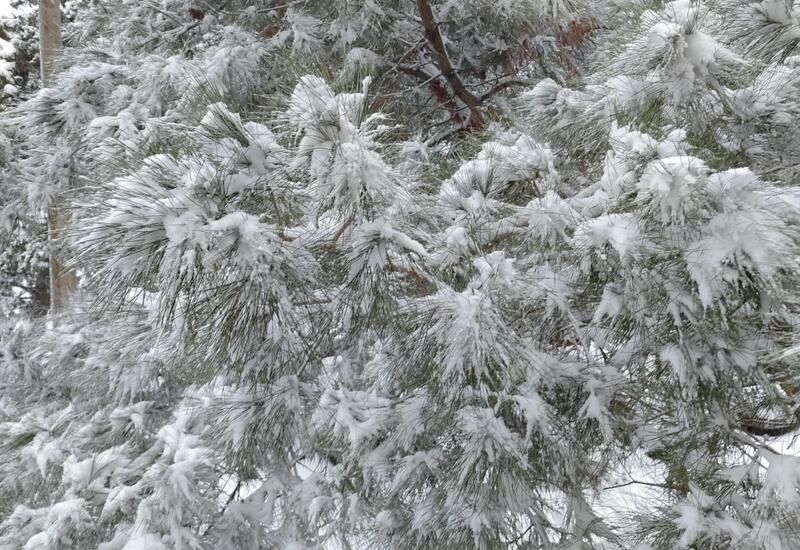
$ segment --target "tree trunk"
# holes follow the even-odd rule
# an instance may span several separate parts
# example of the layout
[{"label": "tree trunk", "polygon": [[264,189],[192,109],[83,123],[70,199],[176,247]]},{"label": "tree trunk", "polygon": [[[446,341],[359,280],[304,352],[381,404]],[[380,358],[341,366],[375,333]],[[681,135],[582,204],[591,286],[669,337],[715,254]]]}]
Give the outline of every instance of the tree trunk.
[{"label": "tree trunk", "polygon": [[60,0],[39,0],[40,28],[40,55],[42,82],[43,87],[48,87],[51,83],[56,71],[55,60],[58,53],[62,46],[61,15],[61,11]]},{"label": "tree trunk", "polygon": [[[61,234],[69,219],[68,214],[56,205],[51,204],[48,208],[48,237],[50,248],[50,306],[51,312],[57,312],[67,304],[69,293],[77,288],[78,280],[74,271],[65,269],[59,260],[57,247]],[[56,71],[56,57],[62,46],[61,13],[60,0],[39,0],[40,30],[40,53],[42,85],[46,87],[52,84]]]}]

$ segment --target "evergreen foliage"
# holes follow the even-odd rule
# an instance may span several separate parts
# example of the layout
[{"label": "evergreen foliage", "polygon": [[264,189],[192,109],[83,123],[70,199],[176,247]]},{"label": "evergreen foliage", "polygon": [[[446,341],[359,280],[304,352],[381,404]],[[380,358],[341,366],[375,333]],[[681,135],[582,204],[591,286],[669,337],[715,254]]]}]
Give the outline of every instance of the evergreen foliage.
[{"label": "evergreen foliage", "polygon": [[[55,201],[72,207],[72,226],[61,247],[83,284],[69,311],[39,319],[10,306],[0,359],[0,548],[125,550],[366,548],[789,549],[799,544],[800,458],[785,438],[800,428],[798,322],[800,192],[797,185],[800,9],[790,0],[620,1],[594,6],[560,0],[219,2],[111,0],[76,4],[58,81],[3,113],[4,203],[31,217]],[[620,486],[642,485],[643,506],[617,509]]]}]

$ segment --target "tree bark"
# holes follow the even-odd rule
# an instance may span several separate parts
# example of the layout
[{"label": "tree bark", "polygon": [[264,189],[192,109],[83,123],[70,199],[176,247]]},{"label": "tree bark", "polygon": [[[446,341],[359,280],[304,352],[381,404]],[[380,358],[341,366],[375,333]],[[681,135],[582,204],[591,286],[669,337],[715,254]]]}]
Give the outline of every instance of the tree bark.
[{"label": "tree bark", "polygon": [[442,75],[452,88],[454,95],[464,103],[470,114],[470,118],[466,126],[471,129],[476,130],[483,129],[484,119],[481,109],[481,100],[469,91],[462,81],[451,63],[443,36],[434,15],[433,10],[428,0],[417,0],[417,7],[425,33],[425,37],[432,51],[436,64]]},{"label": "tree bark", "polygon": [[56,71],[55,59],[62,46],[61,11],[60,0],[39,0],[39,12],[40,18],[39,22],[40,38],[40,57],[42,81],[43,88],[51,84]]},{"label": "tree bark", "polygon": [[[69,220],[68,214],[56,205],[50,204],[48,208],[48,238],[50,249],[50,312],[56,312],[62,309],[67,304],[70,292],[76,289],[78,285],[78,280],[74,271],[64,268],[58,257],[57,245]],[[46,87],[52,84],[56,73],[56,57],[62,45],[61,10],[60,0],[39,0],[40,29],[40,54],[42,86]]]}]

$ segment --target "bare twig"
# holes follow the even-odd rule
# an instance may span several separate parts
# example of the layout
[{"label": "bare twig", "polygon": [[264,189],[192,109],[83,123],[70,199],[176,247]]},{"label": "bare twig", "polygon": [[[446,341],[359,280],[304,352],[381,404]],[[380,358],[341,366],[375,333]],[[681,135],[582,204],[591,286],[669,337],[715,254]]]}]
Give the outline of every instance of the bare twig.
[{"label": "bare twig", "polygon": [[509,80],[500,83],[496,85],[480,97],[480,101],[483,102],[487,101],[491,97],[504,90],[514,86],[523,86],[528,84],[528,82],[520,80]]}]

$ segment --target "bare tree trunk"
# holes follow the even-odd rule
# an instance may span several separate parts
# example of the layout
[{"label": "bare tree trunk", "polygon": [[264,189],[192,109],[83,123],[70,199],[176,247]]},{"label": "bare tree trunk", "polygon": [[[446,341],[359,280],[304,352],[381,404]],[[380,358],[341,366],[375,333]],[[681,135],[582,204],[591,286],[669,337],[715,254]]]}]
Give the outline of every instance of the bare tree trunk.
[{"label": "bare tree trunk", "polygon": [[44,87],[50,85],[55,72],[55,59],[58,52],[62,46],[61,13],[60,0],[39,0],[40,28],[40,54],[42,81]]},{"label": "bare tree trunk", "polygon": [[[64,269],[57,256],[57,244],[64,228],[69,221],[68,214],[56,205],[49,205],[48,210],[48,238],[50,246],[50,308],[53,313],[67,305],[69,293],[77,288],[78,280],[73,270]],[[40,52],[42,83],[44,87],[51,85],[56,72],[55,59],[62,46],[61,13],[60,0],[39,0],[40,30]]]}]

